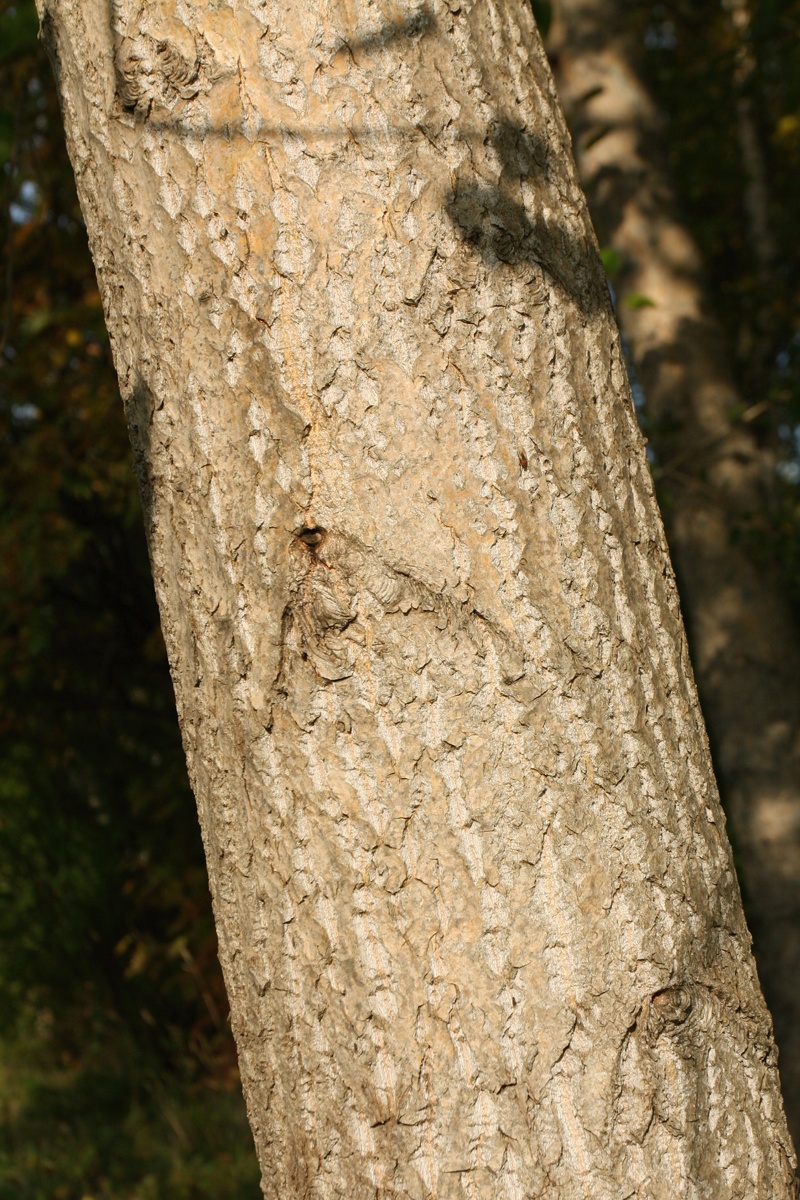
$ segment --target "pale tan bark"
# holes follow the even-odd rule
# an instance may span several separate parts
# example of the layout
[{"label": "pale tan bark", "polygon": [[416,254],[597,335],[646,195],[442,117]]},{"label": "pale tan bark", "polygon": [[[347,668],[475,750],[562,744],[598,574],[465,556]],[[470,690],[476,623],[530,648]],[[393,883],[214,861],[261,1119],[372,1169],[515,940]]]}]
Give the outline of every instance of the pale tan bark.
[{"label": "pale tan bark", "polygon": [[108,11],[100,0],[41,0],[144,491],[152,558],[188,760],[198,802],[245,1090],[268,1197],[457,1198],[789,1197],[794,1161],[782,1113],[769,1018],[760,995],[690,671],[672,578],[605,286],[542,50],[523,0],[435,0],[414,10],[387,3],[168,2]]},{"label": "pale tan bark", "polygon": [[[798,632],[777,578],[736,530],[766,503],[764,483],[774,465],[748,428],[748,412],[737,389],[703,283],[698,251],[676,213],[673,192],[660,155],[660,121],[637,69],[637,50],[627,30],[625,9],[614,0],[560,0],[551,45],[560,95],[573,124],[577,161],[601,240],[616,249],[624,265],[617,279],[618,316],[646,397],[645,414],[667,501],[667,529],[691,637],[694,662],[721,785],[740,854],[760,973],[776,1024],[785,1097],[794,1135],[800,1134],[800,646]],[[625,301],[632,294],[646,297],[652,306],[632,308]]]}]

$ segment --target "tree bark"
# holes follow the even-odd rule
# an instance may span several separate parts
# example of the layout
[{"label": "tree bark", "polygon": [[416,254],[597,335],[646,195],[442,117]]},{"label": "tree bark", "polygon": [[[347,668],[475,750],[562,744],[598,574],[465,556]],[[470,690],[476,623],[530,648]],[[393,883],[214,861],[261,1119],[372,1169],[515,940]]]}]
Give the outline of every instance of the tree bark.
[{"label": "tree bark", "polygon": [[760,995],[686,650],[672,576],[601,269],[542,49],[523,0],[434,0],[415,9],[366,1],[117,4],[110,23],[105,0],[40,0],[143,487],[153,566],[192,782],[196,792],[246,1097],[268,1197],[545,1197],[549,1199],[792,1196],[794,1159],[781,1108],[769,1017]]},{"label": "tree bark", "polygon": [[579,168],[601,241],[616,249],[623,266],[616,280],[619,319],[643,390],[647,426],[667,501],[667,529],[689,630],[693,659],[723,795],[740,855],[760,974],[776,1025],[785,1100],[794,1137],[800,1134],[800,645],[796,625],[776,574],[739,532],[768,501],[765,479],[775,467],[768,453],[761,450],[748,424],[749,413],[732,376],[724,344],[704,288],[699,252],[677,215],[673,190],[660,154],[660,118],[637,70],[637,50],[626,28],[626,14],[614,0],[560,0],[551,45],[560,97],[571,119]]}]

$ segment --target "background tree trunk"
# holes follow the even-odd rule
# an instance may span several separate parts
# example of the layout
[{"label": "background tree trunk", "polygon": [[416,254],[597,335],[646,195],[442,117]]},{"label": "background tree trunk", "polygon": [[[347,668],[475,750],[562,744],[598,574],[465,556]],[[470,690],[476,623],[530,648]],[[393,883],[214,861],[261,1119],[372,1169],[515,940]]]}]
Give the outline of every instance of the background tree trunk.
[{"label": "background tree trunk", "polygon": [[764,490],[775,464],[753,435],[703,283],[698,251],[676,213],[673,191],[661,159],[659,117],[636,68],[637,49],[626,28],[627,15],[614,0],[560,0],[551,42],[560,96],[573,125],[578,165],[600,239],[617,253],[621,266],[615,279],[619,319],[644,393],[646,421],[666,502],[667,530],[690,634],[692,653],[722,792],[738,846],[760,973],[776,1026],[785,1099],[794,1135],[800,1134],[800,652],[797,629],[776,574],[738,531],[768,501]]},{"label": "background tree trunk", "polygon": [[751,93],[756,81],[757,65],[750,41],[752,19],[748,0],[723,0],[723,5],[728,12],[738,39],[734,76],[737,89],[736,121],[739,144],[747,181],[744,199],[748,217],[753,251],[762,283],[767,287],[774,274],[777,251],[771,228],[767,165],[763,156]]},{"label": "background tree trunk", "polygon": [[41,0],[142,483],[152,558],[189,766],[198,801],[241,1070],[268,1196],[293,1197],[724,1197],[792,1195],[794,1162],[782,1112],[769,1019],[759,991],[691,675],[669,564],[600,266],[542,50],[525,3],[432,3],[413,10],[367,3],[116,5],[111,29],[102,0]]}]

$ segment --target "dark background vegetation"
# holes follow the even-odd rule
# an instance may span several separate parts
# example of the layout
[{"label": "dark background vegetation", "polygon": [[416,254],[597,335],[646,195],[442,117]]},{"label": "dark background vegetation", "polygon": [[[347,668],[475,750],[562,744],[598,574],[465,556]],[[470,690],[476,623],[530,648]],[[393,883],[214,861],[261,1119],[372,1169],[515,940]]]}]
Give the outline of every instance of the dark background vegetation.
[{"label": "dark background vegetation", "polygon": [[[258,1171],[241,1099],[193,801],[187,784],[121,409],[50,72],[40,43],[33,1],[0,2],[0,864],[0,1200],[257,1200]],[[780,561],[787,585],[800,608],[800,37],[799,0],[753,0],[751,38],[758,69],[750,85],[768,172],[778,267],[769,281],[760,276],[749,239],[744,200],[745,178],[734,126],[736,39],[718,0],[628,1],[648,80],[664,112],[664,135],[686,220],[704,252],[710,286],[748,406],[761,404],[757,433],[779,458],[771,504],[750,523],[763,553]],[[536,13],[545,24],[549,5],[540,2]]]}]

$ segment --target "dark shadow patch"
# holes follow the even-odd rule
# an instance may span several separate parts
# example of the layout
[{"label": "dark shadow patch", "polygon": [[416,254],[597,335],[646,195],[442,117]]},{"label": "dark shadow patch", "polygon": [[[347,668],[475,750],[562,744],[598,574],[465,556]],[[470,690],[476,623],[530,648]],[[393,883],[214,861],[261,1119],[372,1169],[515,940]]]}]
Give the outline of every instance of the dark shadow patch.
[{"label": "dark shadow patch", "polygon": [[423,3],[406,17],[385,23],[376,30],[357,39],[344,39],[344,45],[352,52],[362,51],[368,53],[383,49],[396,41],[404,39],[420,38],[433,32],[436,28],[436,20],[427,3]]},{"label": "dark shadow patch", "polygon": [[146,383],[139,376],[130,394],[124,401],[125,412],[134,461],[134,470],[138,485],[145,526],[149,540],[154,518],[153,491],[151,473],[148,465],[152,460],[152,425],[155,403],[152,393]]},{"label": "dark shadow patch", "polygon": [[507,122],[498,122],[487,135],[486,142],[494,147],[501,161],[502,172],[499,184],[489,184],[478,177],[461,177],[447,198],[444,210],[464,240],[476,247],[489,265],[505,263],[538,267],[588,315],[609,307],[610,301],[604,273],[588,234],[584,237],[577,236],[562,223],[554,220],[531,221],[519,197],[523,180],[544,177],[548,151],[544,139],[530,131]]}]

